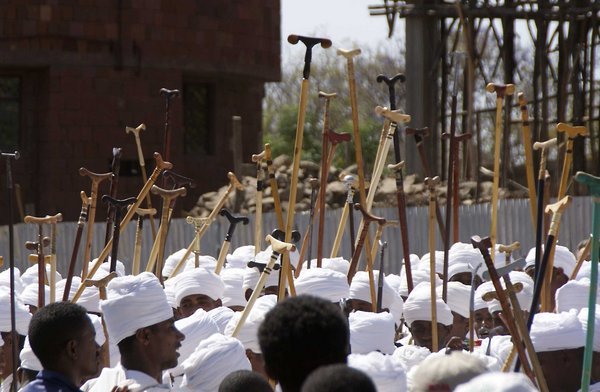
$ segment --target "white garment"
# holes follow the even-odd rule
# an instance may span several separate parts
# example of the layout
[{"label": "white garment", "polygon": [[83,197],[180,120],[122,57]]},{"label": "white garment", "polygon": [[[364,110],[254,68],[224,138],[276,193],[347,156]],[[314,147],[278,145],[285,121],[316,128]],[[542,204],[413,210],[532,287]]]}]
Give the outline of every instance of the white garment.
[{"label": "white garment", "polygon": [[170,385],[160,383],[155,379],[145,373],[138,371],[125,369],[122,365],[118,364],[115,368],[104,368],[99,377],[88,381],[80,389],[85,392],[105,392],[110,391],[114,386],[123,387],[127,386],[130,392],[162,392],[172,390]]},{"label": "white garment", "polygon": [[349,318],[349,322],[350,336],[351,352],[357,354],[367,354],[372,351],[379,351],[385,354],[392,354],[395,349],[394,342],[395,332],[395,328],[393,316],[387,312],[377,313],[358,311],[350,313]]},{"label": "white garment", "polygon": [[348,298],[349,294],[349,287],[346,275],[340,272],[325,268],[320,268],[314,267],[309,269],[303,269],[295,282],[296,291],[298,295],[306,294],[318,297],[334,303],[338,302],[343,298]]}]

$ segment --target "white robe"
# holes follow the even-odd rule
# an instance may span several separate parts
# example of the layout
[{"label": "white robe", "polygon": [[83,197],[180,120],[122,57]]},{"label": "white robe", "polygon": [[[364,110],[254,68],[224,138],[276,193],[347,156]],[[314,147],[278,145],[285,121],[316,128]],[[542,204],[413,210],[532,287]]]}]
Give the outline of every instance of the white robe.
[{"label": "white robe", "polygon": [[103,392],[110,391],[114,386],[122,387],[127,386],[130,392],[158,392],[171,391],[171,385],[158,383],[154,378],[142,372],[131,370],[127,370],[120,364],[113,368],[104,368],[98,378],[90,380],[81,387],[82,391],[87,392]]},{"label": "white robe", "polygon": [[0,385],[0,392],[11,392],[11,387],[13,376],[14,375],[10,374],[4,379]]}]

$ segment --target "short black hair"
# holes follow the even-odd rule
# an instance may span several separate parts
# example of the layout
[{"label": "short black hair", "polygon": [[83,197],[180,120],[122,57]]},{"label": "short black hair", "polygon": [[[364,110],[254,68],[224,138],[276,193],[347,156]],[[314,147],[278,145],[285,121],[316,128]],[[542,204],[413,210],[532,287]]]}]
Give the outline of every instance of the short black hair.
[{"label": "short black hair", "polygon": [[63,348],[68,341],[79,338],[86,325],[91,322],[84,308],[76,304],[68,302],[56,302],[43,307],[37,311],[31,320],[28,331],[30,344],[32,349],[44,368],[52,369],[52,365]]},{"label": "short black hair", "polygon": [[239,370],[231,373],[223,379],[219,387],[218,392],[272,392],[273,390],[266,379],[258,373],[248,370]]},{"label": "short black hair", "polygon": [[266,372],[279,382],[285,391],[299,391],[302,384],[307,376],[314,370],[320,366],[339,363],[346,363],[346,359],[349,352],[349,330],[348,323],[339,306],[320,298],[304,295],[289,298],[275,306],[272,310],[267,313],[263,322],[259,328],[258,335],[259,343],[263,354]]},{"label": "short black hair", "polygon": [[318,368],[307,377],[302,387],[301,392],[377,392],[376,386],[367,374],[357,369],[348,366],[344,364],[335,364]]}]

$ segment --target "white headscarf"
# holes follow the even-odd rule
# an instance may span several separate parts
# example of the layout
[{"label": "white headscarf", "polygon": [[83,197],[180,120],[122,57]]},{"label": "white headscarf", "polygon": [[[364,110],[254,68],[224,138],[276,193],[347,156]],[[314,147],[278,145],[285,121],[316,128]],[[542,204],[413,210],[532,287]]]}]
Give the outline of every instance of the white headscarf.
[{"label": "white headscarf", "polygon": [[190,357],[182,363],[184,374],[181,386],[193,391],[202,392],[212,392],[217,391],[219,386],[225,377],[234,371],[241,370],[251,370],[251,365],[245,353],[243,345],[235,338],[227,337],[217,333],[202,341]]},{"label": "white headscarf", "polygon": [[[177,264],[185,254],[187,249],[183,248],[168,256],[165,260],[164,265],[162,271],[162,275],[165,277],[171,277],[172,272],[175,268]],[[186,259],[186,261],[194,260],[194,255],[192,251]],[[180,272],[184,270],[182,269]]]},{"label": "white headscarf", "polygon": [[247,302],[242,287],[245,269],[237,268],[229,267],[231,268],[226,268],[221,271],[220,276],[224,284],[224,292],[222,299],[223,306],[229,307],[230,306],[246,306]]},{"label": "white headscarf", "polygon": [[[371,297],[370,286],[368,273],[365,271],[358,271],[353,278],[350,285],[349,296],[350,299],[357,299],[370,303],[372,302]],[[382,295],[383,293],[382,304],[382,309],[391,309],[395,302],[397,302],[399,295],[388,283],[384,276]],[[378,289],[379,270],[373,270],[373,274],[376,294]]]},{"label": "white headscarf", "polygon": [[253,260],[255,255],[255,245],[244,245],[246,246],[241,246],[235,249],[232,254],[226,254],[226,260],[227,262],[225,266],[227,268],[235,268],[244,269],[247,265],[247,263]]},{"label": "white headscarf", "polygon": [[379,351],[385,354],[392,354],[395,349],[394,341],[395,335],[395,326],[393,316],[387,312],[377,313],[358,311],[349,314],[349,321],[351,352],[357,354],[366,354],[372,351]]},{"label": "white headscarf", "polygon": [[585,346],[585,332],[575,310],[570,312],[554,313],[537,313],[534,317],[530,332],[532,342],[536,352],[558,351],[568,349],[573,349]]},{"label": "white headscarf", "polygon": [[176,376],[180,375],[183,372],[182,363],[190,357],[198,345],[204,340],[216,333],[219,333],[219,329],[217,325],[207,312],[202,309],[198,309],[194,314],[186,318],[175,321],[175,326],[179,331],[185,335],[185,339],[181,342],[182,346],[177,350],[180,355],[178,359],[178,365],[171,373]]},{"label": "white headscarf", "polygon": [[210,310],[208,314],[215,322],[219,328],[219,332],[223,334],[228,323],[234,315],[236,313],[231,309],[225,306],[221,306]]},{"label": "white headscarf", "polygon": [[[38,268],[37,263],[27,269],[21,276],[21,281],[24,287],[30,284],[38,282]],[[48,264],[46,264],[46,275],[50,278],[51,270],[51,266]],[[55,281],[57,282],[62,279],[61,273],[56,272],[55,277]]]},{"label": "white headscarf", "polygon": [[133,335],[138,329],[150,326],[173,318],[173,313],[159,280],[151,272],[144,272],[136,276],[126,276],[113,279],[107,286],[107,300],[101,301],[100,306],[103,313],[107,329],[110,337],[117,344],[125,338]]},{"label": "white headscarf", "polygon": [[402,365],[407,372],[414,367],[418,365],[431,353],[428,348],[414,345],[405,345],[395,349],[393,355]]},{"label": "white headscarf", "polygon": [[[444,251],[435,251],[435,257],[434,255],[435,263],[435,270],[436,274],[443,274],[443,269]],[[430,269],[430,252],[426,252],[421,258],[419,264],[419,269],[426,271],[429,275]]]},{"label": "white headscarf", "polygon": [[483,267],[479,269],[478,274],[481,274],[482,269],[485,265],[484,259],[479,250],[475,249],[469,244],[469,248],[463,247],[458,247],[454,249],[451,248],[449,252],[449,265],[448,269],[450,278],[454,275],[463,272],[471,272],[471,268],[474,268],[481,263]]},{"label": "white headscarf", "polygon": [[553,266],[556,268],[562,268],[564,273],[568,277],[570,277],[575,267],[576,263],[576,257],[567,247],[559,245],[555,245],[554,256],[554,261]]},{"label": "white headscarf", "polygon": [[[262,353],[258,341],[258,329],[265,317],[266,313],[272,309],[277,304],[277,296],[273,295],[266,295],[257,299],[253,307],[244,324],[240,330],[236,338],[240,340],[245,348],[250,350],[255,353],[259,354]],[[229,321],[225,328],[224,335],[228,336],[232,335],[240,319],[242,312],[235,312],[234,316]]]},{"label": "white headscarf", "polygon": [[456,387],[455,392],[537,392],[538,390],[534,387],[529,379],[524,374],[511,372],[507,373],[498,371],[481,374],[467,382]]},{"label": "white headscarf", "polygon": [[[85,308],[88,312],[101,313],[100,304],[99,289],[94,286],[86,287],[77,301],[77,304]],[[69,294],[69,299],[72,299],[81,285],[81,278],[77,276],[73,276]],[[66,284],[66,279],[57,282],[57,298],[62,298],[62,293],[64,292],[64,288]]]},{"label": "white headscarf", "polygon": [[[244,277],[242,287],[244,294],[249,289],[254,290],[259,280],[261,273],[256,267],[246,267],[244,271]],[[267,277],[264,288],[266,288],[274,286],[278,286],[279,282],[279,274],[280,270],[278,268],[277,270],[273,269]],[[262,264],[268,264],[272,253],[269,249],[259,252],[255,257],[255,262]],[[280,265],[279,262],[275,262],[276,265]]]},{"label": "white headscarf", "polygon": [[[34,283],[27,285],[23,290],[19,296],[20,299],[23,304],[26,305],[38,306],[38,282],[34,282]],[[50,300],[50,287],[44,284],[44,305],[48,305]]]},{"label": "white headscarf", "polygon": [[376,386],[378,392],[402,392],[407,391],[407,383],[405,370],[400,362],[390,355],[386,355],[375,351],[367,354],[350,354],[348,357],[348,366],[358,369],[366,373],[372,380]]},{"label": "white headscarf", "polygon": [[[413,283],[413,288],[419,284],[423,282],[430,282],[430,276],[428,271],[427,271],[412,267],[414,268],[411,270]],[[402,297],[408,297],[408,288],[406,278],[405,266],[403,265],[401,272],[402,284],[400,288],[399,292]],[[441,279],[436,275],[436,286],[441,285],[442,283]],[[416,263],[412,265],[417,265]]]},{"label": "white headscarf", "polygon": [[[10,293],[5,290],[0,290],[0,332],[9,332],[12,330],[11,323],[11,306]],[[29,323],[32,317],[27,307],[19,301],[19,300],[15,295],[15,322],[16,332],[20,335],[27,335]]]},{"label": "white headscarf", "polygon": [[[471,287],[463,284],[459,282],[447,282],[447,303],[451,310],[452,311],[462,316],[462,317],[469,318],[470,314],[469,306],[470,298]],[[442,291],[443,287],[437,286],[436,291],[438,297],[442,298]]]},{"label": "white headscarf", "polygon": [[[336,257],[334,258],[322,258],[322,268],[326,268],[332,270],[337,271],[347,276],[349,270],[350,262],[342,257]],[[311,259],[311,268],[317,267],[317,259]],[[302,270],[307,269],[307,263],[308,262],[304,261],[302,266]]]},{"label": "white headscarf", "polygon": [[314,267],[309,269],[303,269],[295,282],[297,295],[306,294],[317,296],[331,302],[338,302],[343,298],[348,298],[349,294],[349,287],[346,275],[340,272],[325,268],[318,268]]},{"label": "white headscarf", "polygon": [[181,305],[181,301],[187,296],[192,295],[205,295],[214,300],[222,299],[225,288],[223,281],[220,276],[207,269],[201,267],[193,270],[183,272],[181,277],[177,280],[175,287],[176,296],[176,300],[178,307]]},{"label": "white headscarf", "polygon": [[[600,305],[596,305],[595,316],[593,347],[593,352],[600,352]],[[578,318],[587,337],[588,319],[588,307],[581,309],[578,314]]]},{"label": "white headscarf", "polygon": [[[427,282],[423,282],[416,286],[413,290],[404,304],[404,314],[407,325],[410,327],[413,322],[418,320],[431,321],[431,297],[430,284]],[[441,297],[436,297],[436,303],[437,323],[448,326],[453,324],[453,317],[450,309],[446,303],[444,303]]]},{"label": "white headscarf", "polygon": [[[22,291],[24,287],[23,283],[21,279],[21,274],[19,269],[15,266],[14,271],[15,291],[18,295]],[[6,287],[10,291],[10,268],[0,272],[0,287]]]},{"label": "white headscarf", "polygon": [[[99,280],[104,278],[110,274],[111,257],[109,255],[104,262],[100,264],[100,266],[91,279],[94,280]],[[118,277],[125,276],[125,269],[124,265],[121,261],[117,260],[116,264],[115,271]],[[94,265],[97,261],[97,257],[93,261],[88,264],[88,271],[91,270]]]},{"label": "white headscarf", "polygon": [[93,326],[95,331],[95,340],[98,345],[101,346],[105,343],[106,339],[103,326],[101,317],[98,316],[94,314],[89,314],[88,312],[88,317],[92,323]]},{"label": "white headscarf", "polygon": [[20,353],[19,357],[21,361],[21,368],[40,372],[43,368],[41,363],[31,348],[28,335],[26,336],[23,348]]},{"label": "white headscarf", "polygon": [[[580,310],[588,307],[590,284],[590,280],[585,278],[577,280],[571,280],[557,290],[555,295],[556,303],[556,312],[566,312],[572,309]],[[596,299],[597,303],[600,304],[600,291],[598,289]]]}]

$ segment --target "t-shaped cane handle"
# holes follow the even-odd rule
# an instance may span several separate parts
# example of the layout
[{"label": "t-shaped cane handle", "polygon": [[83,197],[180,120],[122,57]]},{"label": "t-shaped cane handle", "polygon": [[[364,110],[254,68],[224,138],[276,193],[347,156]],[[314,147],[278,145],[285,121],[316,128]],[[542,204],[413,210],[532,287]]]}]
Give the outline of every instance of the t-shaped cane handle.
[{"label": "t-shaped cane handle", "polygon": [[312,59],[312,49],[316,44],[320,44],[323,49],[331,47],[332,43],[330,39],[322,38],[311,37],[296,35],[293,34],[288,36],[288,42],[294,45],[301,41],[306,45],[306,50],[304,62],[305,62],[303,72],[303,78],[308,80],[310,76],[310,67]]},{"label": "t-shaped cane handle", "polygon": [[157,211],[155,208],[144,208],[138,207],[135,212],[136,212],[137,215],[141,217],[148,216],[152,216],[156,215]]},{"label": "t-shaped cane handle", "polygon": [[232,215],[230,211],[225,208],[222,208],[219,213],[222,216],[226,217],[230,224],[228,231],[226,235],[225,241],[231,241],[231,238],[235,230],[236,225],[240,223],[246,226],[249,222],[249,219],[244,216],[236,216]]},{"label": "t-shaped cane handle", "polygon": [[29,223],[41,225],[42,224],[54,224],[62,221],[62,215],[63,214],[59,213],[57,215],[51,216],[48,215],[44,217],[39,217],[31,216],[29,215],[24,217],[24,223]]},{"label": "t-shaped cane handle", "polygon": [[264,150],[257,154],[252,154],[251,158],[252,162],[257,163],[263,162],[261,161],[264,160],[266,155],[266,151]]},{"label": "t-shaped cane handle", "polygon": [[376,79],[378,83],[384,82],[387,86],[389,95],[390,107],[394,111],[396,108],[396,101],[395,86],[396,82],[400,81],[401,82],[405,82],[406,79],[404,74],[399,73],[394,76],[390,78],[382,74],[378,75]]},{"label": "t-shaped cane handle", "polygon": [[[274,238],[280,241],[284,241],[285,236],[285,232],[279,229],[274,229],[271,233],[270,235]],[[291,234],[291,242],[295,244],[299,242],[301,238],[301,235],[299,231],[295,230],[293,230]]]},{"label": "t-shaped cane handle", "polygon": [[158,195],[165,200],[165,205],[168,205],[172,199],[176,198],[180,196],[185,196],[187,193],[187,188],[183,187],[178,188],[171,190],[167,190],[159,187],[153,184],[151,191],[153,194]]},{"label": "t-shaped cane handle", "polygon": [[486,91],[487,91],[491,93],[495,92],[498,98],[503,98],[508,95],[509,96],[514,94],[515,90],[515,86],[512,84],[502,84],[488,83],[486,86]]},{"label": "t-shaped cane handle", "polygon": [[327,130],[327,138],[330,143],[334,146],[343,142],[347,142],[351,140],[351,134],[347,133],[339,133],[329,130]]},{"label": "t-shaped cane handle", "polygon": [[196,182],[192,179],[176,173],[171,170],[165,170],[163,173],[163,177],[169,181],[170,181],[174,189],[182,187],[188,187],[192,189],[196,188]]},{"label": "t-shaped cane handle", "polygon": [[164,88],[161,88],[160,91],[160,95],[161,93],[164,97],[165,95],[166,100],[169,101],[174,98],[180,95],[180,91],[177,89],[172,89],[172,90]]},{"label": "t-shaped cane handle", "polygon": [[404,132],[408,135],[413,135],[415,139],[416,144],[418,145],[423,142],[423,139],[429,135],[429,128],[427,127],[418,128],[406,127]]},{"label": "t-shaped cane handle", "polygon": [[130,127],[125,127],[126,134],[133,133],[136,141],[136,145],[138,154],[138,158],[140,162],[140,166],[145,167],[145,161],[143,155],[143,153],[141,147],[140,137],[139,135],[141,131],[146,130],[146,126],[142,123],[137,127],[136,128]]},{"label": "t-shaped cane handle", "polygon": [[229,172],[228,171],[227,176],[230,182],[230,184],[238,190],[244,190],[244,187],[237,178],[233,172]]},{"label": "t-shaped cane handle", "polygon": [[384,225],[387,221],[386,218],[376,216],[370,213],[366,210],[364,208],[361,204],[355,202],[354,206],[355,210],[356,210],[360,211],[366,224],[365,226],[366,226],[371,222],[375,222],[380,225]]},{"label": "t-shaped cane handle", "polygon": [[387,167],[390,170],[394,172],[395,172],[403,170],[403,169],[405,165],[405,161],[401,161],[395,164],[388,164]]},{"label": "t-shaped cane handle", "polygon": [[108,274],[108,275],[101,279],[97,280],[85,279],[83,283],[85,287],[97,287],[99,291],[99,296],[101,300],[106,300],[107,298],[106,288],[110,281],[116,277],[117,277],[117,273],[113,271]]},{"label": "t-shaped cane handle", "polygon": [[516,241],[509,245],[498,244],[498,251],[504,253],[509,253],[509,254],[513,252],[521,247],[521,243],[518,241]]},{"label": "t-shaped cane handle", "polygon": [[406,123],[411,121],[411,116],[407,114],[400,113],[396,110],[391,110],[385,107],[376,106],[375,111],[376,113],[397,124],[402,123]]},{"label": "t-shaped cane handle", "polygon": [[586,136],[588,135],[588,131],[586,127],[584,126],[572,126],[568,124],[564,123],[558,123],[556,126],[556,130],[560,132],[565,132],[568,138],[572,140],[576,138],[578,136]]},{"label": "t-shaped cane handle", "polygon": [[424,182],[426,186],[429,190],[435,194],[435,188],[441,181],[439,177],[440,176],[436,176],[432,178],[430,177],[426,177],[424,180]]},{"label": "t-shaped cane handle", "polygon": [[112,177],[113,173],[111,172],[99,174],[100,173],[95,173],[90,171],[84,167],[79,168],[79,174],[82,176],[86,176],[90,178],[92,182],[92,187],[97,186],[101,182]]}]

